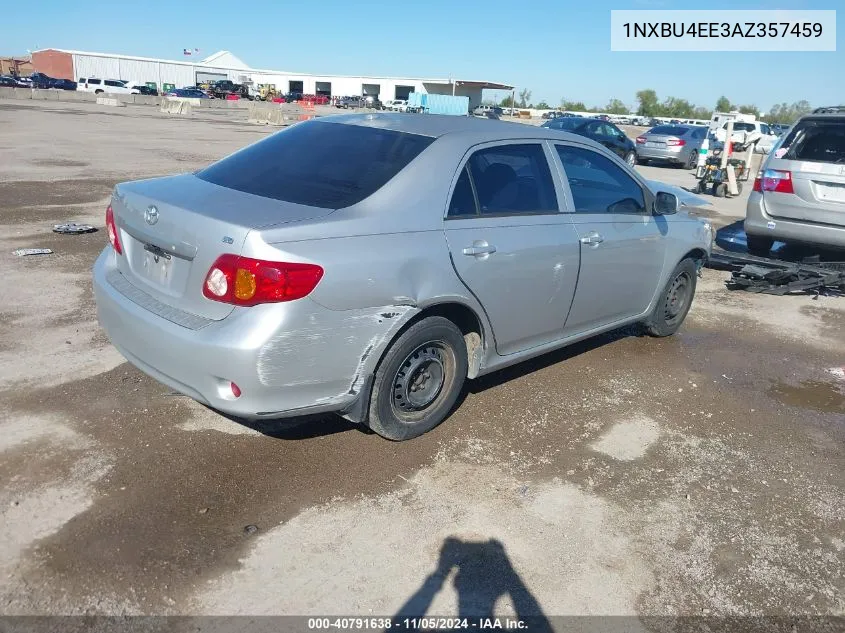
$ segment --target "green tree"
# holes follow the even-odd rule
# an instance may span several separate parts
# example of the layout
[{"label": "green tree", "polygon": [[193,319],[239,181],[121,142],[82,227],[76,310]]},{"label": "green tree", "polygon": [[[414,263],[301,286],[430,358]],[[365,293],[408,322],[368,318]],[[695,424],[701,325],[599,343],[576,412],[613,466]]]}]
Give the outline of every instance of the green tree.
[{"label": "green tree", "polygon": [[712,118],[713,111],[701,106],[694,107],[692,118],[702,120],[708,120]]},{"label": "green tree", "polygon": [[738,107],[739,112],[746,114],[750,114],[756,117],[760,117],[760,112],[756,105],[750,104],[752,105],[742,105]]},{"label": "green tree", "polygon": [[716,111],[721,112],[730,112],[733,108],[729,99],[723,95],[717,101],[715,108]]},{"label": "green tree", "polygon": [[587,111],[587,108],[584,102],[578,101],[571,101],[561,97],[560,104],[561,110],[574,111]]},{"label": "green tree", "polygon": [[531,90],[524,88],[519,93],[519,107],[525,108],[529,102],[531,98],[532,94]]},{"label": "green tree", "polygon": [[660,112],[660,106],[656,92],[651,89],[647,89],[636,92],[636,97],[639,104],[637,114],[641,116],[659,116]]},{"label": "green tree", "polygon": [[673,97],[669,97],[663,101],[661,108],[662,112],[662,116],[676,118],[693,118],[694,106],[684,99],[680,99]]},{"label": "green tree", "polygon": [[770,110],[766,118],[768,122],[772,123],[793,124],[796,119],[812,110],[811,105],[805,99],[791,104],[785,102],[774,106]]},{"label": "green tree", "polygon": [[620,100],[616,98],[612,98],[609,102],[605,108],[604,111],[611,114],[627,114],[629,111],[628,107]]},{"label": "green tree", "polygon": [[537,109],[542,109],[549,110],[553,108],[549,105],[549,104],[544,101],[542,101],[535,105]]}]

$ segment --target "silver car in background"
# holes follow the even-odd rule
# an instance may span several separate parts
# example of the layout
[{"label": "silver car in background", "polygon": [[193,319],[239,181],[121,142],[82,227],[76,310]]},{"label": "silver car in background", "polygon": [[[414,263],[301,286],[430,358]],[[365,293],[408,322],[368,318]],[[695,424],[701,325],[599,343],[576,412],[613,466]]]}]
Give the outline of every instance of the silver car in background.
[{"label": "silver car in background", "polygon": [[708,131],[708,127],[680,124],[668,124],[657,126],[636,138],[636,151],[639,164],[645,164],[652,160],[671,163],[675,165],[690,169],[695,168],[699,151]]},{"label": "silver car in background", "polygon": [[758,172],[747,204],[745,226],[749,253],[764,256],[768,254],[776,240],[845,249],[845,106],[820,108],[802,118],[778,141]]},{"label": "silver car in background", "polygon": [[698,265],[709,256],[713,235],[709,225],[679,210],[678,196],[654,188],[604,147],[584,137],[529,126],[464,117],[366,114],[326,117],[291,126],[194,173],[118,184],[105,217],[110,241],[93,266],[98,318],[113,343],[130,362],[161,382],[217,410],[251,419],[334,411],[394,441],[415,437],[438,425],[454,407],[465,381],[622,325],[640,322],[655,336],[672,335],[682,324],[693,299]]}]

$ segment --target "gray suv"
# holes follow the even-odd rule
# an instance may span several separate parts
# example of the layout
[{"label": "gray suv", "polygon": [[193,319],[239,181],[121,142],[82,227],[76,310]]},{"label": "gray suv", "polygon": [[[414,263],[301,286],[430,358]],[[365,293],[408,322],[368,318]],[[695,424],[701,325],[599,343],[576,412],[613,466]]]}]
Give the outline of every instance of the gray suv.
[{"label": "gray suv", "polygon": [[749,251],[753,254],[765,256],[770,250],[774,241],[794,242],[845,249],[845,105],[818,109],[798,120],[782,141],[778,143],[761,167],[748,202],[745,223]]}]

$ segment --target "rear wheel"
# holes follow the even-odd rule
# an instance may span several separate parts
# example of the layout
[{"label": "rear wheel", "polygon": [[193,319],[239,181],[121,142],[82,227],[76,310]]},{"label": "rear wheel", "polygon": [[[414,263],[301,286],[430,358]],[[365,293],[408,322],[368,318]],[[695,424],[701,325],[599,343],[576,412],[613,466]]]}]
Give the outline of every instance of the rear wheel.
[{"label": "rear wheel", "polygon": [[747,248],[749,253],[756,256],[765,257],[769,254],[774,243],[772,238],[746,234]]},{"label": "rear wheel", "polygon": [[698,154],[694,150],[690,155],[686,164],[686,169],[693,169],[696,167]]},{"label": "rear wheel", "polygon": [[428,317],[414,324],[398,338],[388,350],[376,373],[369,406],[368,425],[374,432],[390,440],[399,441],[415,438],[436,427],[448,416],[460,393],[467,374],[467,360],[466,345],[461,331],[448,319],[441,317]]},{"label": "rear wheel", "polygon": [[656,337],[663,337],[673,335],[681,326],[691,306],[696,288],[697,268],[694,260],[688,258],[681,261],[670,275],[669,280],[645,325],[649,334]]},{"label": "rear wheel", "polygon": [[637,160],[635,152],[631,151],[625,157],[625,161],[628,165],[628,166],[632,168],[636,165],[637,161]]},{"label": "rear wheel", "polygon": [[716,197],[726,197],[727,193],[727,185],[724,183],[713,184],[712,194]]}]

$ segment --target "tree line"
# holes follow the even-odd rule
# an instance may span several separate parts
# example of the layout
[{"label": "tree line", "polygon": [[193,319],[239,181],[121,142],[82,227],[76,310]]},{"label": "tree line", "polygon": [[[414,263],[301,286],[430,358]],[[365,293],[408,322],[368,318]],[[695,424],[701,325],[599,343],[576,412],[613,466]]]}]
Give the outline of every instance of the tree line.
[{"label": "tree line", "polygon": [[[745,114],[752,114],[759,118],[761,113],[755,104],[734,104],[725,96],[721,96],[717,101],[714,109],[696,105],[683,98],[668,97],[660,101],[655,90],[646,89],[636,92],[636,114],[641,116],[686,119],[710,119],[714,111],[727,112],[736,110]],[[773,106],[764,118],[769,123],[791,124],[798,118],[812,110],[812,106],[805,99],[790,104],[785,102]],[[584,102],[560,98],[559,109],[570,111],[601,112],[611,114],[629,114],[633,109],[619,99],[613,98],[604,106],[587,107]],[[554,109],[547,102],[541,101],[535,104],[531,101],[532,91],[526,88],[520,91],[515,101],[515,107],[537,109]],[[510,95],[497,104],[504,108],[511,106],[514,99]]]}]

